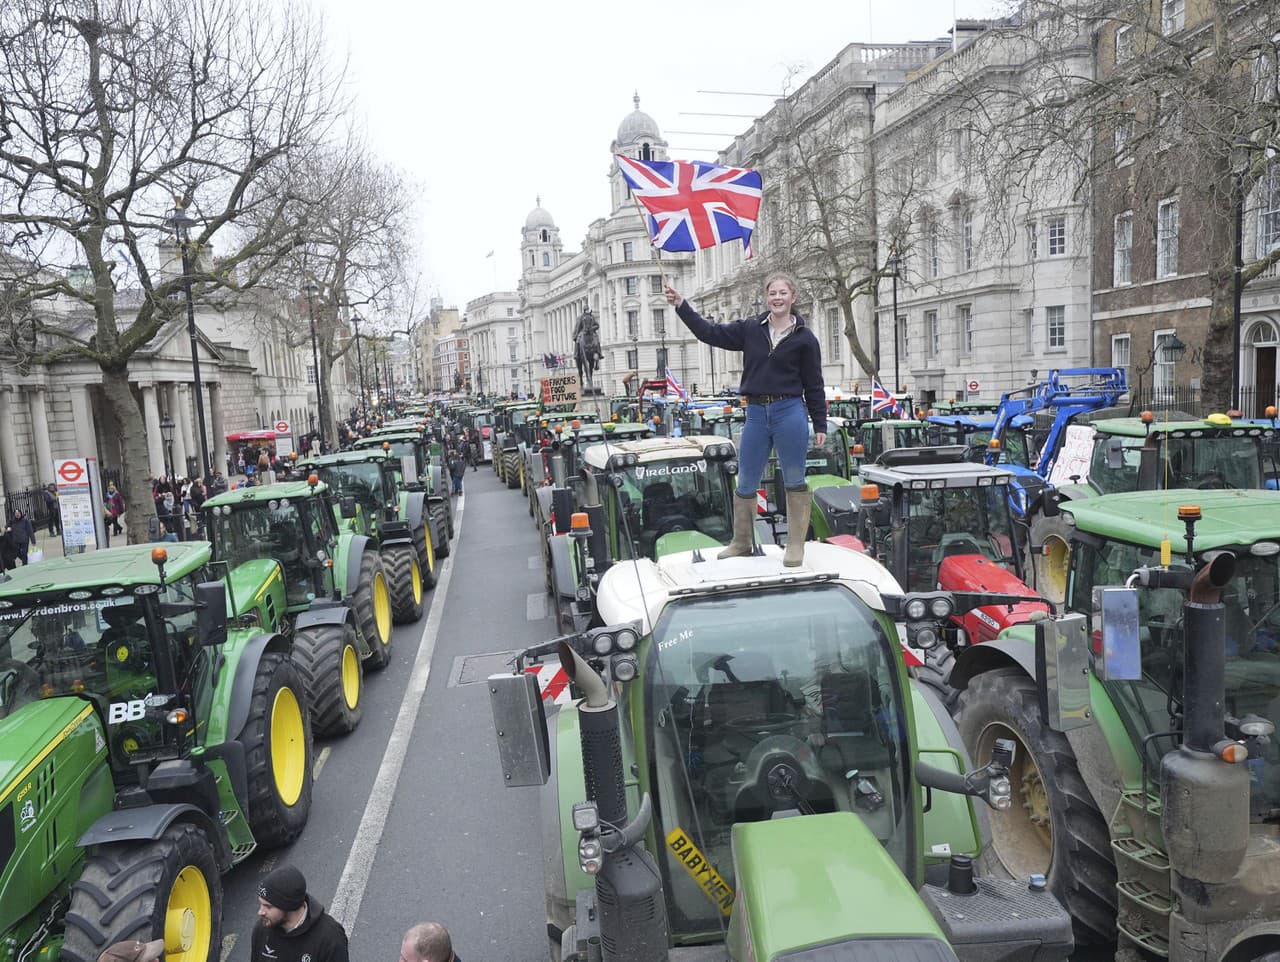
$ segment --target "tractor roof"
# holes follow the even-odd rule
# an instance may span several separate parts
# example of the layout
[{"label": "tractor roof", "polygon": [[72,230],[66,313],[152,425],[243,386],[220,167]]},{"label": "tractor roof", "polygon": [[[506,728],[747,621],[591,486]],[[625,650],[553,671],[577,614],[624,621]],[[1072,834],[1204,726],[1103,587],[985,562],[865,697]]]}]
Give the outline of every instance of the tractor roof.
[{"label": "tractor roof", "polygon": [[1169,538],[1175,555],[1186,550],[1185,525],[1177,517],[1180,505],[1197,505],[1202,518],[1195,524],[1194,547],[1198,551],[1235,546],[1247,546],[1266,541],[1280,541],[1280,501],[1274,492],[1236,489],[1170,489],[1163,492],[1127,492],[1062,503],[1061,509],[1079,530],[1109,538],[1155,548],[1165,538]]},{"label": "tractor roof", "polygon": [[[152,550],[160,546],[148,543],[111,548],[54,558],[17,569],[8,580],[0,584],[0,598],[32,594],[63,594],[70,591],[92,589],[105,586],[126,587],[160,583],[159,567],[152,559]],[[187,574],[208,563],[211,557],[211,545],[206,540],[163,544],[166,553],[165,576],[168,581]]]},{"label": "tractor roof", "polygon": [[960,445],[937,447],[898,448],[886,452],[874,463],[863,464],[860,470],[860,481],[891,487],[897,485],[924,488],[935,482],[945,481],[945,487],[969,487],[1008,484],[1014,475],[1005,469],[965,460],[967,447]]},{"label": "tractor roof", "polygon": [[599,441],[607,435],[611,440],[616,439],[633,438],[639,436],[649,436],[652,432],[652,426],[648,424],[632,422],[611,422],[605,424],[599,423],[583,424],[578,430],[569,432],[568,437],[576,437],[579,443],[584,443],[588,441]]},{"label": "tractor roof", "polygon": [[298,462],[298,467],[329,467],[372,462],[391,462],[390,456],[379,447],[338,452],[305,459]]},{"label": "tractor roof", "polygon": [[376,448],[380,449],[383,442],[393,443],[406,441],[418,443],[422,441],[422,435],[418,430],[406,428],[399,428],[391,430],[383,430],[367,437],[356,439],[353,443],[353,449],[364,450],[371,448]]},{"label": "tractor roof", "polygon": [[250,503],[266,503],[274,499],[291,498],[306,498],[323,494],[328,490],[322,481],[314,489],[304,480],[240,488],[222,493],[203,502],[202,509],[230,505],[234,506]]},{"label": "tractor roof", "polygon": [[763,555],[717,560],[715,551],[674,553],[653,561],[616,562],[603,576],[598,593],[600,614],[607,625],[642,620],[648,632],[665,606],[671,599],[742,589],[756,592],[779,588],[789,588],[799,584],[838,581],[847,585],[873,609],[884,610],[882,595],[902,595],[902,588],[888,571],[868,555],[825,543],[807,543],[802,567],[784,567],[782,547],[763,545]]},{"label": "tractor roof", "polygon": [[1160,420],[1159,417],[1148,426],[1135,417],[1103,419],[1090,422],[1092,427],[1099,433],[1107,435],[1143,438],[1150,434],[1183,437],[1261,436],[1266,437],[1274,436],[1276,430],[1268,425],[1233,419],[1223,414],[1212,414],[1204,419],[1180,420]]},{"label": "tractor roof", "polygon": [[711,435],[693,435],[682,437],[656,437],[595,444],[585,450],[583,457],[589,466],[602,470],[606,468],[609,456],[621,454],[634,454],[640,463],[658,462],[683,457],[693,458],[706,457],[706,447],[730,444],[724,437]]},{"label": "tractor roof", "polygon": [[595,412],[572,410],[567,411],[546,411],[541,414],[541,420],[553,423],[560,423],[577,419],[584,423],[595,422],[599,420],[598,416]]}]

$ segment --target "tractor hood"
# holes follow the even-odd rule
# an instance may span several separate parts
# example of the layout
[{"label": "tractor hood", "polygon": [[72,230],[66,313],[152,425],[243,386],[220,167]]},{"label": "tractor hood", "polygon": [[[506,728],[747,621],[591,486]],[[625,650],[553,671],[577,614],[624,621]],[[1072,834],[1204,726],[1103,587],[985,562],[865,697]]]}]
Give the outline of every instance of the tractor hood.
[{"label": "tractor hood", "polygon": [[[239,616],[248,612],[260,604],[273,583],[283,588],[283,577],[280,563],[273,559],[258,559],[242,563],[233,569],[230,576],[229,615]],[[230,603],[234,596],[234,607]]]},{"label": "tractor hood", "polygon": [[[85,700],[75,697],[57,697],[28,704],[0,721],[0,812],[23,791],[38,761],[49,754],[92,714],[92,706]],[[5,836],[0,827],[0,840]]]},{"label": "tractor hood", "polygon": [[[738,892],[728,930],[733,959],[822,959],[875,960],[891,958],[938,962],[955,958],[934,918],[888,852],[859,817],[848,811],[734,824],[732,831],[733,858]],[[802,950],[821,946],[823,950],[810,955]]]}]

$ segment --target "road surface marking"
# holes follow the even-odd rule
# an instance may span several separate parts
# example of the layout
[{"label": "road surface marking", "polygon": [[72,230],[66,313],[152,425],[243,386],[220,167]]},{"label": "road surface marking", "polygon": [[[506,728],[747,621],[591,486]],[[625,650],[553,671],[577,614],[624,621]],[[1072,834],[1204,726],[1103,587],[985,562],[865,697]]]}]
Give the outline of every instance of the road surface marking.
[{"label": "road surface marking", "polygon": [[539,621],[547,617],[546,602],[547,596],[544,591],[527,594],[526,613],[527,620],[532,621]]},{"label": "road surface marking", "polygon": [[233,933],[224,937],[222,941],[222,947],[220,957],[220,962],[227,962],[234,947],[238,939],[238,935]]},{"label": "road surface marking", "polygon": [[315,761],[313,768],[313,781],[316,781],[320,777],[321,771],[329,756],[331,751],[331,746],[325,746],[319,753]]},{"label": "road surface marking", "polygon": [[[336,889],[329,913],[350,935],[357,919],[386,822],[430,675],[432,657],[444,611],[456,553],[451,551],[449,558],[443,561],[428,618],[422,633],[409,680],[372,789]],[[455,506],[455,542],[460,541],[465,496],[459,496]]]}]

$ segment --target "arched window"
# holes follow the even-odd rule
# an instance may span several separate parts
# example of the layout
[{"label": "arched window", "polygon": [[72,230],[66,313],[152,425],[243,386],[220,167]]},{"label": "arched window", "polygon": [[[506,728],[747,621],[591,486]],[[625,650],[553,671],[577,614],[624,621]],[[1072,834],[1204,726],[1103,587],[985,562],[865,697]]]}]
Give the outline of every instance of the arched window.
[{"label": "arched window", "polygon": [[549,253],[543,253],[542,257],[543,259],[543,267],[550,267],[550,257]]},{"label": "arched window", "polygon": [[536,267],[536,255],[532,253],[530,255],[531,267]]},{"label": "arched window", "polygon": [[1275,326],[1270,320],[1262,320],[1253,325],[1246,342],[1255,347],[1270,347],[1280,345],[1280,339]]},{"label": "arched window", "polygon": [[649,143],[644,143],[641,145],[640,156],[640,160],[649,161],[653,160],[652,151]]},{"label": "arched window", "polygon": [[549,242],[549,235],[547,230],[543,229],[540,233],[540,238],[543,243]]}]

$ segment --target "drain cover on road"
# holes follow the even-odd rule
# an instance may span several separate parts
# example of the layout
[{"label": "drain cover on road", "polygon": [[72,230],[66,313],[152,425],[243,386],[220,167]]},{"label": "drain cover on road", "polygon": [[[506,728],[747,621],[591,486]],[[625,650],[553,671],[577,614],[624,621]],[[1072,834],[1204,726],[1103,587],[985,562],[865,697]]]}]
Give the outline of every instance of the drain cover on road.
[{"label": "drain cover on road", "polygon": [[447,687],[452,687],[483,682],[489,675],[511,670],[513,660],[519,650],[455,657]]}]

